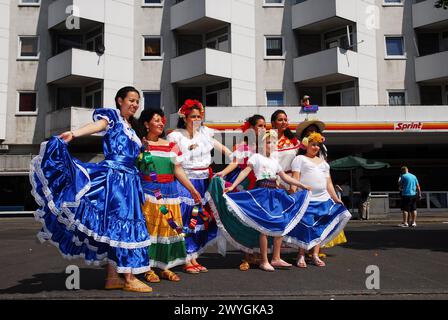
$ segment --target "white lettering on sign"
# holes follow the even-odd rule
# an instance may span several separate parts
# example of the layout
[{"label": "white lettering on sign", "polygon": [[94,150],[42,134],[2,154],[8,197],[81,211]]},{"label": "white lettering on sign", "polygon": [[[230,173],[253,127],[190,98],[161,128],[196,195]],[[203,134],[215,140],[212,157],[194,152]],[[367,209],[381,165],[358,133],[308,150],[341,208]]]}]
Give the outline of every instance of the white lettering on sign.
[{"label": "white lettering on sign", "polygon": [[423,123],[421,122],[400,122],[394,124],[394,130],[397,131],[421,131],[423,127]]}]

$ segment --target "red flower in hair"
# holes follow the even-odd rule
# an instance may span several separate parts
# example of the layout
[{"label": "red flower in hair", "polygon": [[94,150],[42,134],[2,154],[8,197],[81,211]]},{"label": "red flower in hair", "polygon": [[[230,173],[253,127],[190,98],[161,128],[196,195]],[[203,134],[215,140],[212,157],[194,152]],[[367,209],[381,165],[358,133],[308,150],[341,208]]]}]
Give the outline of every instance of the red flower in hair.
[{"label": "red flower in hair", "polygon": [[248,130],[248,128],[249,130],[251,126],[249,122],[247,121],[245,121],[241,127],[241,130],[244,132]]},{"label": "red flower in hair", "polygon": [[197,100],[187,99],[179,110],[177,114],[181,117],[185,117],[189,115],[187,114],[190,114],[194,106],[199,107],[201,115],[203,115],[205,111],[203,106],[201,102]]},{"label": "red flower in hair", "polygon": [[165,115],[164,117],[163,115],[162,120],[163,125],[166,125],[167,120]]}]

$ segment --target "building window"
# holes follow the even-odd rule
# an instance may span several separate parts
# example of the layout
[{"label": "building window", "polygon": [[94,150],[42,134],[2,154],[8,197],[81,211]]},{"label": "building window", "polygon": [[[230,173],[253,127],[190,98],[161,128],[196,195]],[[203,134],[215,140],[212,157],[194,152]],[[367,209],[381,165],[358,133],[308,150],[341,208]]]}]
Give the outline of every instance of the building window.
[{"label": "building window", "polygon": [[283,7],[284,5],[284,0],[264,0],[263,5],[263,6],[268,7]]},{"label": "building window", "polygon": [[394,91],[396,90],[392,90],[388,91],[388,97],[389,105],[392,106],[401,106],[406,105],[406,95],[404,90],[400,90]]},{"label": "building window", "polygon": [[93,109],[100,108],[103,106],[103,88],[102,81],[98,83],[90,86],[85,87],[85,107]]},{"label": "building window", "polygon": [[159,91],[143,91],[144,109],[160,109],[161,107],[161,92]]},{"label": "building window", "polygon": [[326,106],[356,106],[356,99],[355,82],[351,81],[350,82],[333,85],[326,87]]},{"label": "building window", "polygon": [[333,31],[324,34],[324,38],[325,48],[328,49],[338,47],[348,50],[353,48],[354,41],[353,26],[348,26],[348,28],[346,27]]},{"label": "building window", "polygon": [[37,36],[19,36],[19,58],[22,59],[32,59],[34,60],[39,58],[39,37]]},{"label": "building window", "polygon": [[206,86],[205,90],[206,92],[206,106],[231,106],[230,95],[229,82],[227,81],[223,82],[212,85]]},{"label": "building window", "polygon": [[402,36],[387,36],[385,37],[386,47],[386,58],[405,58],[404,39]]},{"label": "building window", "polygon": [[143,54],[144,58],[149,59],[161,59],[162,57],[162,38],[159,36],[143,36],[144,38],[144,50]]},{"label": "building window", "polygon": [[82,107],[82,88],[80,87],[64,87],[60,88],[57,88],[56,97],[56,104],[54,109],[56,110],[60,110],[65,108],[78,107]]},{"label": "building window", "polygon": [[270,106],[280,106],[284,105],[284,92],[282,91],[267,91],[266,93],[267,105]]},{"label": "building window", "polygon": [[228,27],[225,27],[218,30],[207,33],[205,37],[206,37],[206,47],[209,48],[219,50],[219,51],[230,52],[229,37]]},{"label": "building window", "polygon": [[265,53],[266,53],[265,57],[266,59],[279,58],[284,58],[284,52],[283,47],[284,49],[283,41],[283,37],[279,36],[266,36],[265,45],[266,43],[266,49]]},{"label": "building window", "polygon": [[403,0],[384,0],[383,2],[383,6],[403,6]]},{"label": "building window", "polygon": [[20,0],[19,5],[20,6],[40,6],[41,0]]},{"label": "building window", "polygon": [[142,0],[142,6],[145,7],[162,7],[163,5],[163,0]]},{"label": "building window", "polygon": [[20,114],[37,114],[37,94],[36,92],[28,91],[23,91],[18,93],[19,98],[18,99],[18,104],[17,113]]}]

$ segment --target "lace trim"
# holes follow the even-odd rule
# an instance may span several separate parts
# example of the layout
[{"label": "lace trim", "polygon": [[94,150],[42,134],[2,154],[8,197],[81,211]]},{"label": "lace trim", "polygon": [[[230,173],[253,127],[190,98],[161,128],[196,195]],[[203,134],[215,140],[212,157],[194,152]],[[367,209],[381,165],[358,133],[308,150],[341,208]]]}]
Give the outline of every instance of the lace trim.
[{"label": "lace trim", "polygon": [[[308,206],[310,199],[310,194],[309,190],[305,199],[303,203],[295,217],[287,226],[284,231],[280,232],[280,231],[275,232],[265,228],[259,225],[250,218],[246,216],[237,204],[226,194],[223,195],[227,202],[227,206],[230,211],[243,223],[248,226],[266,235],[275,237],[282,236],[289,233],[301,220]],[[249,192],[245,191],[250,195],[254,201],[256,201]]]},{"label": "lace trim", "polygon": [[291,236],[285,236],[282,241],[294,247],[303,249],[308,250],[314,247],[319,244],[322,246],[334,239],[345,227],[345,226],[351,218],[351,214],[346,210],[338,216],[326,227],[321,236],[309,242],[305,242]]},{"label": "lace trim", "polygon": [[[179,197],[180,202],[190,206],[194,206],[196,205],[195,201],[191,198],[187,197]],[[202,199],[202,205],[204,206],[210,201],[211,197],[210,193],[207,191]]]},{"label": "lace trim", "polygon": [[170,269],[177,266],[182,265],[186,263],[186,258],[179,258],[172,261],[167,264],[163,262],[157,261],[151,259],[150,262],[150,266],[156,268],[162,269],[163,270]]},{"label": "lace trim", "polygon": [[[41,207],[45,207],[45,202],[37,192],[37,183],[34,179],[34,173],[36,175],[42,185],[42,191],[45,195],[47,202],[47,204],[52,214],[56,216],[59,222],[63,223],[68,229],[74,231],[76,226],[78,230],[91,237],[96,241],[108,244],[113,247],[132,249],[140,248],[149,246],[151,242],[148,240],[141,242],[127,242],[111,240],[109,237],[101,236],[88,228],[79,221],[74,218],[75,214],[70,211],[69,207],[79,207],[80,200],[91,187],[90,178],[86,170],[76,163],[75,164],[86,176],[89,182],[78,193],[74,198],[78,201],[72,202],[63,202],[61,206],[62,211],[58,209],[54,203],[52,193],[48,186],[48,181],[42,172],[41,165],[47,142],[42,143],[39,155],[32,160],[30,168],[30,180],[32,188],[32,193],[38,203]],[[39,217],[38,221],[42,222],[44,226],[46,221],[39,219],[43,217],[47,212],[40,210],[35,211],[35,216]],[[64,212],[68,218],[62,217]]]}]

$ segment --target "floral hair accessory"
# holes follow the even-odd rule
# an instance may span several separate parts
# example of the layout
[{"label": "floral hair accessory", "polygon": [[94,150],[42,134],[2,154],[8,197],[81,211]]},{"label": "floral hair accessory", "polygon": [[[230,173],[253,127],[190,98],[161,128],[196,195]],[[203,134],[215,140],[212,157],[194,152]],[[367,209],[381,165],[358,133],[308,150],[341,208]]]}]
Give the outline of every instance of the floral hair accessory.
[{"label": "floral hair accessory", "polygon": [[167,119],[165,115],[164,117],[163,115],[162,120],[163,125],[166,125],[167,121]]},{"label": "floral hair accessory", "polygon": [[178,113],[179,117],[184,118],[185,118],[190,114],[193,109],[193,107],[198,107],[200,110],[201,116],[203,116],[205,112],[204,108],[201,102],[197,100],[187,99],[179,110]]},{"label": "floral hair accessory", "polygon": [[305,149],[307,148],[310,142],[316,142],[320,144],[324,143],[325,141],[325,137],[320,134],[321,133],[315,132],[304,138],[303,138],[301,143],[300,148]]},{"label": "floral hair accessory", "polygon": [[241,130],[244,132],[250,129],[251,126],[249,122],[247,121],[245,121],[241,127]]}]

